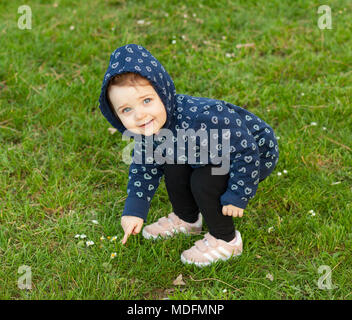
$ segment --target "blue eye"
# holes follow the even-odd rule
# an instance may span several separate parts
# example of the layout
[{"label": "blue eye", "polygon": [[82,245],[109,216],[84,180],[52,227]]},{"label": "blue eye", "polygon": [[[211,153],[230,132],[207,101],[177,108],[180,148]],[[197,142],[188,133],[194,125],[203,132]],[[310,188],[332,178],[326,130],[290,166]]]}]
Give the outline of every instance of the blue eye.
[{"label": "blue eye", "polygon": [[146,100],[152,100],[150,98],[146,98],[145,100],[144,98],[144,102]]},{"label": "blue eye", "polygon": [[125,113],[125,110],[128,109],[132,109],[128,107],[126,108],[124,108],[122,111],[122,113]]}]

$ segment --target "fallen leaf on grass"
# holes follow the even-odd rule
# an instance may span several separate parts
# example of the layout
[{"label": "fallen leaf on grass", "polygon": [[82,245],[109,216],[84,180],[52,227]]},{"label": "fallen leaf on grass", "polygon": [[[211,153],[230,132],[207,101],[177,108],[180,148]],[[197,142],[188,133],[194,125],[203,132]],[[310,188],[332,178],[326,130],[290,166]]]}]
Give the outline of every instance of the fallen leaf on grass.
[{"label": "fallen leaf on grass", "polygon": [[117,130],[118,129],[112,128],[108,128],[108,132],[109,130],[110,134],[114,134]]},{"label": "fallen leaf on grass", "polygon": [[182,274],[180,274],[173,282],[174,285],[185,285],[185,283],[182,278]]}]

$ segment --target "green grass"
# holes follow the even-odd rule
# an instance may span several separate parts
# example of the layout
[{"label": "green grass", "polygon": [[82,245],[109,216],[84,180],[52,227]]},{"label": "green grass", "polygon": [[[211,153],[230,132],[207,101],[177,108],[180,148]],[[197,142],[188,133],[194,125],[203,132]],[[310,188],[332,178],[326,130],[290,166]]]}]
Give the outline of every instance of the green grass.
[{"label": "green grass", "polygon": [[[351,29],[352,7],[348,0],[328,1],[332,11],[332,30],[320,30],[317,26],[319,1],[186,1],[125,1],[119,0],[55,1],[26,1],[32,10],[32,30],[19,30],[17,8],[24,3],[16,0],[0,2],[0,147],[0,299],[213,299],[352,299],[352,200],[352,151]],[[180,254],[203,236],[189,237],[182,236],[151,244],[140,235],[130,237],[126,247],[108,240],[100,241],[101,236],[122,238],[123,234],[119,221],[126,196],[128,166],[121,161],[122,149],[126,144],[119,133],[108,133],[109,124],[97,108],[101,83],[111,51],[127,43],[142,44],[161,61],[174,80],[177,92],[225,100],[247,108],[272,126],[279,137],[280,159],[274,173],[259,186],[257,194],[247,207],[243,218],[234,220],[244,239],[244,252],[239,258],[204,269],[182,265]],[[163,180],[151,204],[148,223],[172,211]],[[18,267],[30,265],[32,273],[32,290],[20,290],[17,285]],[[333,290],[318,289],[319,269],[322,264],[331,267]],[[96,244],[89,247],[80,245],[75,234],[84,234]],[[174,286],[173,282],[179,274],[183,275],[185,286]],[[239,43],[255,43],[255,48],[235,48]],[[118,253],[114,259],[109,259],[112,252]],[[137,20],[145,20],[146,24],[140,25]],[[285,169],[289,173],[278,176]]]}]

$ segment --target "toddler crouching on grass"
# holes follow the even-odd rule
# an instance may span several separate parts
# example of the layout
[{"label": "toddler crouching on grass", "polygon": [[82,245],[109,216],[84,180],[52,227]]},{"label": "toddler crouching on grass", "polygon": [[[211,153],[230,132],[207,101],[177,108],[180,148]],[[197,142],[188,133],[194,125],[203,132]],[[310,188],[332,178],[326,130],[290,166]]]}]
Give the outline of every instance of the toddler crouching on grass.
[{"label": "toddler crouching on grass", "polygon": [[[226,260],[242,253],[242,241],[240,232],[234,228],[233,217],[241,217],[249,201],[256,193],[259,183],[272,173],[278,161],[279,155],[278,144],[273,129],[265,122],[249,111],[225,101],[176,93],[173,81],[163,66],[150,52],[140,45],[129,44],[118,48],[111,54],[109,66],[104,76],[99,102],[101,111],[108,121],[123,134],[131,136],[136,140],[132,162],[129,169],[128,193],[121,219],[121,223],[125,233],[121,243],[125,244],[129,236],[138,234],[146,221],[151,201],[163,176],[173,211],[166,217],[144,227],[142,234],[145,238],[154,240],[173,236],[179,232],[189,234],[201,232],[203,217],[209,229],[202,240],[198,240],[192,247],[181,254],[181,262],[203,267],[220,260]],[[221,150],[222,154],[220,165],[218,154]]]}]

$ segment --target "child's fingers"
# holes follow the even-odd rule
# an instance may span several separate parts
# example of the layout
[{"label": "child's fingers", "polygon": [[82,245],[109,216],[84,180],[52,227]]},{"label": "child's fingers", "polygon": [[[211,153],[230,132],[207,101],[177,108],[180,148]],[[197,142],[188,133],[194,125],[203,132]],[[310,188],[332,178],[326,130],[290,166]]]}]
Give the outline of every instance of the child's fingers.
[{"label": "child's fingers", "polygon": [[227,215],[228,208],[227,207],[223,207],[222,210],[223,215]]},{"label": "child's fingers", "polygon": [[139,233],[140,233],[142,226],[142,224],[138,225],[137,225],[134,230],[133,233],[135,235]]},{"label": "child's fingers", "polygon": [[123,243],[121,244],[125,244],[126,243],[128,238],[130,235],[132,231],[131,228],[130,228],[126,230],[123,238],[121,242]]},{"label": "child's fingers", "polygon": [[243,216],[243,210],[239,210],[238,212],[238,216],[241,217]]}]

